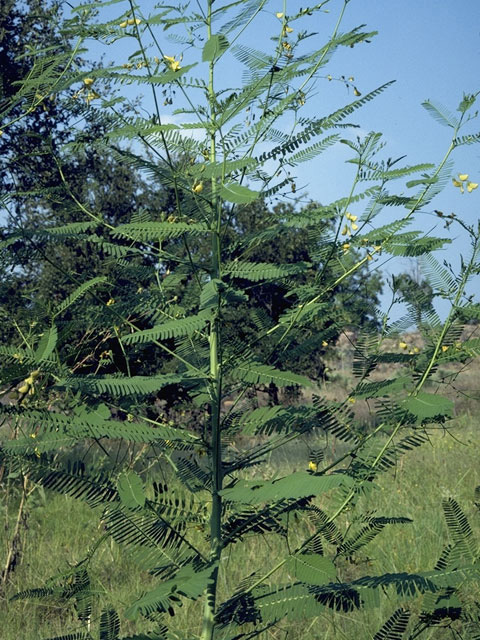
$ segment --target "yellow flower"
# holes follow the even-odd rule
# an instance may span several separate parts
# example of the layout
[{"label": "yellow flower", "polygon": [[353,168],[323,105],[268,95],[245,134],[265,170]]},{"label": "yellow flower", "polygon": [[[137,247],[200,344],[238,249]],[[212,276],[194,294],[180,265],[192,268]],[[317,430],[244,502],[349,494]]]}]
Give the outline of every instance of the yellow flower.
[{"label": "yellow flower", "polygon": [[294,31],[293,28],[292,28],[288,26],[286,26],[285,29],[286,33],[292,33]]},{"label": "yellow flower", "polygon": [[354,215],[348,212],[347,211],[345,215],[347,219],[353,222],[357,222],[355,221],[359,218],[358,217],[357,215]]},{"label": "yellow flower", "polygon": [[199,182],[192,187],[192,191],[197,194],[202,192],[203,190],[203,182]]},{"label": "yellow flower", "polygon": [[[458,174],[458,179],[454,178],[452,180],[454,186],[459,188],[461,193],[464,193],[464,182],[468,181],[469,174]],[[471,193],[474,189],[478,188],[478,183],[468,182],[466,186],[468,192]]]},{"label": "yellow flower", "polygon": [[88,105],[92,100],[99,98],[100,96],[96,91],[92,90],[93,91],[89,91],[86,97],[86,101]]},{"label": "yellow flower", "polygon": [[348,79],[349,82],[353,82],[354,81],[354,77],[352,76],[351,75]]},{"label": "yellow flower", "polygon": [[31,433],[30,436],[33,440],[34,439],[38,436],[34,433]]},{"label": "yellow flower", "polygon": [[403,342],[405,341],[401,341],[398,343],[398,347],[404,350],[406,350],[408,347],[407,343]]},{"label": "yellow flower", "polygon": [[344,226],[341,232],[341,235],[345,235],[343,236],[349,235],[347,236],[351,235],[350,229],[349,229],[348,225],[344,225]]},{"label": "yellow flower", "polygon": [[351,245],[349,244],[351,243],[344,243],[342,246],[342,248],[345,254],[346,253],[347,253]]},{"label": "yellow flower", "polygon": [[88,87],[92,85],[94,83],[94,79],[89,77],[85,78],[83,80],[84,85]]},{"label": "yellow flower", "polygon": [[3,132],[4,134],[3,130],[0,130],[0,137],[3,136]]},{"label": "yellow flower", "polygon": [[349,403],[354,404],[355,404],[356,400],[354,397],[349,397],[348,400]]},{"label": "yellow flower", "polygon": [[311,471],[316,472],[318,468],[318,465],[314,461],[310,461],[308,466]]},{"label": "yellow flower", "polygon": [[133,19],[133,18],[129,19],[127,21],[128,26],[129,25],[139,25],[141,22],[141,20],[137,18]]},{"label": "yellow flower", "polygon": [[359,228],[357,224],[353,223],[352,223],[351,227],[353,231],[359,230],[357,229]]},{"label": "yellow flower", "polygon": [[122,28],[126,28],[128,23],[127,21],[124,21],[122,22],[118,25]]},{"label": "yellow flower", "polygon": [[278,19],[282,19],[284,15],[284,13],[282,12],[278,12],[277,11],[276,16]]},{"label": "yellow flower", "polygon": [[328,345],[328,342],[325,340],[322,341],[322,346],[325,347],[329,346]]},{"label": "yellow flower", "polygon": [[111,298],[107,301],[106,305],[109,306],[113,306],[111,305],[115,304],[115,300],[112,298]]},{"label": "yellow flower", "polygon": [[283,43],[282,41],[282,45],[285,50],[289,51],[291,50],[291,46],[290,43],[284,41]]},{"label": "yellow flower", "polygon": [[442,352],[446,352],[449,348],[450,347],[446,345],[442,345],[441,350],[442,348]]},{"label": "yellow flower", "polygon": [[18,390],[19,393],[24,394],[28,393],[29,389],[29,385],[27,384],[23,384]]},{"label": "yellow flower", "polygon": [[361,93],[355,86],[353,91],[354,95],[354,96],[358,97],[361,96]]},{"label": "yellow flower", "polygon": [[171,70],[175,72],[179,70],[181,68],[180,66],[180,62],[176,60],[175,61],[175,57],[163,55],[164,59],[167,63],[167,64],[170,69]]}]

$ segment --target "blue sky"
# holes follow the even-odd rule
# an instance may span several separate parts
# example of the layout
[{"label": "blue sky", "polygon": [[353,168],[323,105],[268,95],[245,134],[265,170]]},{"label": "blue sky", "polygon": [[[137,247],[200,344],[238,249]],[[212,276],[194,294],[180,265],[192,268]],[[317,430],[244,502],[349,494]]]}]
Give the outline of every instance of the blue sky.
[{"label": "blue sky", "polygon": [[[404,163],[439,162],[449,145],[451,130],[438,124],[420,104],[428,98],[454,113],[464,93],[474,93],[480,90],[480,1],[437,0],[350,0],[340,30],[345,31],[361,24],[380,33],[369,43],[340,49],[324,69],[325,75],[355,77],[354,83],[363,94],[390,80],[397,81],[387,90],[348,119],[361,126],[360,134],[373,130],[383,132],[386,145],[384,157],[406,156]],[[345,146],[337,145],[326,154],[308,164],[299,166],[297,185],[305,186],[309,197],[325,204],[347,194],[353,167],[344,162],[352,154]],[[471,224],[479,219],[480,190],[463,194],[451,184],[420,214],[416,228],[439,235],[450,233],[453,243],[443,255],[457,266],[459,254],[468,252],[466,237],[456,229],[445,232],[440,221],[431,211],[436,208],[446,212],[455,212]],[[270,3],[244,34],[244,39],[250,46],[272,51],[268,36],[278,30],[277,10],[292,15],[307,3],[301,0],[278,1]],[[314,97],[307,102],[304,115],[312,116],[325,115],[354,99],[353,94],[341,83],[320,78],[316,84]],[[332,0],[325,6],[330,13],[318,13],[304,26],[319,34],[307,42],[310,49],[323,44],[332,30],[343,2],[339,0]],[[459,148],[453,157],[455,173],[468,173],[472,181],[480,182],[480,145]],[[125,61],[129,41],[122,40],[110,49],[104,49],[105,61]],[[230,85],[232,76],[241,72],[238,66],[228,55],[223,58],[224,70],[219,76],[219,84]],[[157,34],[164,52],[178,56],[182,51],[182,46],[167,40],[163,31],[158,29]],[[106,19],[113,19],[129,6],[127,2],[111,5],[101,16]],[[383,268],[386,275],[410,268],[406,261],[390,261]],[[153,5],[145,0],[138,0],[138,5],[146,17]],[[465,133],[480,131],[480,118],[466,128]],[[162,113],[163,118],[171,117],[172,107],[166,107]],[[144,89],[146,110],[151,107],[151,100]],[[183,64],[188,63],[193,51],[186,50]],[[396,213],[389,210],[390,219],[381,219],[381,223],[389,222]],[[96,57],[101,51],[96,44],[91,50]],[[301,25],[294,22],[295,30]]]}]

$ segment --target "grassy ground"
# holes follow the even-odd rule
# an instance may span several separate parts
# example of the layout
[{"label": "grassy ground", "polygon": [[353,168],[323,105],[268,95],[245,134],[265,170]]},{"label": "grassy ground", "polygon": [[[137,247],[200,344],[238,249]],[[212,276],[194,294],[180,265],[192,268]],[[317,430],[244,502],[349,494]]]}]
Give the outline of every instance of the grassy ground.
[{"label": "grassy ground", "polygon": [[[361,510],[376,510],[378,515],[410,517],[414,523],[387,527],[356,557],[356,563],[340,567],[340,579],[400,571],[424,571],[432,569],[448,539],[441,504],[442,497],[454,497],[465,511],[480,546],[480,524],[478,511],[474,504],[474,488],[480,485],[478,411],[474,396],[478,386],[475,371],[463,385],[461,415],[448,424],[450,434],[442,430],[431,431],[431,443],[409,453],[394,471],[380,476],[377,490],[367,498],[362,498]],[[0,627],[2,640],[30,640],[53,637],[78,628],[71,604],[46,599],[7,601],[19,590],[42,586],[47,578],[81,560],[85,551],[101,534],[99,515],[75,500],[36,489],[29,498],[26,511],[27,517],[22,526],[19,562],[10,576],[0,600]],[[293,624],[284,623],[264,634],[264,638],[296,640],[307,636],[310,640],[371,639],[386,619],[401,604],[385,596],[379,609],[347,614],[328,612],[314,619]],[[112,606],[121,610],[143,591],[153,587],[154,581],[150,576],[140,573],[126,553],[113,542],[107,541],[99,549],[92,564],[92,576],[100,598],[92,619],[98,618],[100,607]],[[221,590],[225,596],[245,576],[259,567],[268,568],[285,552],[285,543],[275,536],[250,538],[231,547],[223,559]],[[283,472],[306,467],[308,460],[308,442],[273,455],[259,472],[267,477],[280,468]],[[187,604],[173,620],[181,638],[190,639],[198,630],[201,611],[197,604]],[[122,636],[148,631],[148,621],[122,623]],[[451,638],[451,632],[436,628],[423,637],[436,639]],[[9,524],[11,533],[15,515],[14,501],[10,500]],[[2,544],[0,559],[4,567],[8,534]],[[480,596],[480,588],[470,588],[470,597]],[[409,601],[407,605],[419,608],[420,603]],[[299,529],[305,530],[307,524],[299,523]]]}]

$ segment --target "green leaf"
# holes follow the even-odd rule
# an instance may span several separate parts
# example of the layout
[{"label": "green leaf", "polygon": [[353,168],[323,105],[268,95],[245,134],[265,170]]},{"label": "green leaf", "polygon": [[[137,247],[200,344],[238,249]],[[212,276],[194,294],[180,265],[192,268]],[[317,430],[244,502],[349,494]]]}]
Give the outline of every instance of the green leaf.
[{"label": "green leaf", "polygon": [[198,314],[190,317],[172,320],[161,325],[157,325],[150,329],[139,331],[129,335],[123,336],[121,340],[124,344],[143,343],[156,340],[163,340],[175,337],[191,336],[196,331],[202,330],[208,320],[208,316],[204,314],[202,315]]},{"label": "green leaf", "polygon": [[121,474],[118,479],[117,487],[119,496],[123,504],[128,508],[133,509],[139,507],[143,507],[146,499],[141,478],[134,471],[128,471],[128,472]]},{"label": "green leaf", "polygon": [[254,363],[237,366],[231,373],[232,378],[253,384],[268,384],[273,383],[280,387],[296,385],[311,387],[313,382],[308,378],[291,372],[278,370],[271,366]]},{"label": "green leaf", "polygon": [[224,283],[219,279],[211,279],[203,286],[200,295],[200,307],[201,311],[213,308],[217,306],[219,301],[219,292],[224,289]]},{"label": "green leaf", "polygon": [[120,628],[120,621],[119,617],[117,613],[114,609],[111,609],[102,611],[100,622],[100,640],[117,640],[119,636]]},{"label": "green leaf", "polygon": [[169,610],[178,599],[177,594],[192,599],[196,599],[201,595],[208,583],[214,567],[210,566],[206,569],[196,572],[191,565],[186,565],[178,571],[175,577],[163,583],[155,589],[143,595],[126,610],[125,615],[128,619],[136,619],[139,613],[145,615],[149,615],[155,611],[164,612]]},{"label": "green leaf", "polygon": [[476,100],[476,95],[474,94],[464,94],[463,98],[459,105],[457,109],[459,112],[463,114],[472,107]]},{"label": "green leaf", "polygon": [[240,261],[234,261],[225,265],[224,273],[236,278],[245,279],[258,282],[258,281],[272,279],[279,279],[302,273],[308,270],[312,264],[301,261],[294,263],[281,264],[271,263],[259,263]]},{"label": "green leaf", "polygon": [[451,128],[455,128],[458,124],[458,119],[446,109],[443,105],[435,104],[428,100],[422,103],[422,105],[429,113],[438,122],[443,125]]},{"label": "green leaf", "polygon": [[247,204],[255,200],[260,196],[259,192],[253,191],[241,185],[234,183],[228,183],[221,186],[220,191],[220,195],[224,200],[238,204]]},{"label": "green leaf", "polygon": [[203,233],[210,233],[207,225],[203,223],[197,223],[175,222],[171,223],[167,222],[142,222],[140,223],[131,223],[118,226],[112,233],[113,237],[125,237],[131,240],[144,241],[158,241],[163,239],[180,237],[185,233],[196,235]]},{"label": "green leaf", "polygon": [[[250,157],[247,157],[231,161],[222,161],[213,163],[209,163],[205,165],[199,165],[198,175],[206,179],[221,177],[224,178],[231,173],[254,166],[258,164],[254,158]],[[194,174],[193,170],[191,174]]]},{"label": "green leaf", "polygon": [[46,330],[43,335],[38,345],[35,353],[35,357],[40,361],[47,360],[52,353],[56,345],[57,341],[57,329],[55,325]]},{"label": "green leaf", "polygon": [[397,609],[389,618],[375,635],[373,640],[400,640],[402,639],[407,628],[410,617],[410,611],[403,609]]},{"label": "green leaf", "polygon": [[329,558],[316,554],[302,554],[304,555],[291,556],[288,561],[286,567],[288,572],[293,574],[297,580],[307,583],[319,585],[333,582],[336,578],[336,570],[334,564]]},{"label": "green leaf", "polygon": [[144,395],[156,392],[166,386],[180,382],[185,379],[180,374],[167,374],[154,377],[146,376],[133,376],[129,378],[121,378],[97,376],[77,376],[65,379],[58,382],[58,386],[62,386],[69,387],[83,391],[90,394],[101,393],[108,393],[113,396],[136,395]]},{"label": "green leaf", "polygon": [[92,636],[88,633],[84,632],[73,632],[75,633],[71,633],[59,636],[51,637],[45,640],[92,640]]},{"label": "green leaf", "polygon": [[82,284],[73,292],[58,306],[54,317],[58,316],[68,308],[78,299],[84,295],[89,290],[99,284],[107,282],[107,278],[104,276],[99,276],[91,279],[87,281]]},{"label": "green leaf", "polygon": [[428,393],[420,391],[417,395],[406,398],[402,403],[405,409],[416,416],[421,420],[434,417],[439,415],[446,416],[452,416],[454,403],[449,399],[443,396]]},{"label": "green leaf", "polygon": [[222,34],[213,34],[209,39],[204,46],[202,54],[202,60],[205,62],[209,62],[213,61],[222,55],[222,53],[228,49],[229,45],[228,39]]},{"label": "green leaf", "polygon": [[389,395],[401,391],[411,383],[411,378],[407,376],[402,376],[395,379],[390,379],[381,381],[361,383],[357,388],[354,394],[356,398],[368,398],[388,396]]},{"label": "green leaf", "polygon": [[344,474],[333,474],[321,476],[316,476],[306,472],[296,472],[288,476],[269,482],[241,480],[232,488],[224,489],[220,493],[226,500],[237,501],[246,504],[258,504],[264,502],[277,501],[285,499],[296,499],[311,496],[316,496],[338,487],[352,484],[354,479]]}]

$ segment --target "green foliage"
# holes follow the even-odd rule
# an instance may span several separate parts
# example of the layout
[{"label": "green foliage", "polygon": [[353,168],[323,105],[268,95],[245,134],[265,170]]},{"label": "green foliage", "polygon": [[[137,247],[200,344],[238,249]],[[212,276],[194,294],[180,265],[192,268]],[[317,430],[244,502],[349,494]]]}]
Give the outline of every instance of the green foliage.
[{"label": "green foliage", "polygon": [[[7,401],[0,411],[12,435],[0,446],[0,461],[12,477],[85,501],[101,519],[103,535],[74,567],[40,587],[19,592],[15,599],[52,597],[73,601],[80,630],[69,637],[89,637],[94,593],[90,586],[89,563],[105,539],[121,545],[137,568],[155,580],[155,587],[130,595],[121,612],[109,606],[99,614],[98,637],[107,640],[119,638],[120,619],[157,621],[160,637],[169,637],[163,623],[187,600],[203,600],[203,615],[195,638],[213,640],[223,628],[237,640],[255,637],[284,618],[300,620],[330,611],[350,614],[379,606],[384,591],[395,603],[425,597],[414,638],[442,620],[470,615],[461,598],[464,583],[479,580],[478,549],[467,518],[453,497],[442,503],[451,540],[433,569],[351,577],[346,568],[381,536],[413,522],[410,517],[361,512],[361,499],[373,495],[379,475],[395,467],[402,456],[429,441],[427,427],[448,423],[454,404],[431,383],[442,358],[463,362],[479,350],[473,340],[453,351],[461,336],[457,309],[469,310],[466,285],[478,271],[479,233],[467,227],[472,248],[457,277],[431,254],[449,239],[426,237],[410,227],[415,217],[450,182],[450,154],[466,140],[458,136],[476,96],[464,96],[455,118],[428,101],[426,109],[453,130],[446,155],[438,165],[396,166],[400,160],[382,159],[384,144],[377,131],[351,140],[348,118],[391,86],[389,82],[336,109],[331,115],[307,117],[302,112],[335,49],[368,43],[375,33],[358,26],[343,34],[339,28],[349,1],[344,2],[332,35],[318,49],[305,49],[310,16],[320,19],[325,2],[293,15],[277,13],[273,43],[265,52],[237,43],[243,28],[267,3],[237,2],[217,8],[208,0],[201,7],[160,5],[154,18],[129,1],[120,20],[96,21],[99,4],[77,7],[63,26],[61,45],[34,49],[17,91],[1,103],[2,128],[12,138],[18,127],[45,119],[35,113],[47,98],[89,125],[48,130],[48,171],[35,180],[22,174],[18,191],[9,187],[21,224],[3,234],[4,272],[13,267],[22,277],[37,276],[23,292],[29,303],[15,306],[2,351],[1,384]],[[290,169],[327,151],[337,141],[350,148],[355,174],[347,195],[333,202],[299,207],[273,201],[290,198],[298,190]],[[420,257],[427,284],[399,278],[395,288],[408,304],[407,323],[417,324],[425,344],[416,350],[390,344],[401,326],[375,316],[379,280],[368,273],[381,254]],[[288,406],[287,397],[313,386],[321,377],[321,358],[341,332],[358,328],[353,366],[355,381],[345,398],[326,399],[320,388],[313,398]],[[268,535],[281,539],[281,557],[240,580],[229,593],[220,595],[227,555],[251,535]],[[85,69],[79,55],[81,43],[91,37],[109,43],[132,38],[138,50],[113,67]],[[264,461],[275,451],[308,436],[313,444],[305,470],[261,474]],[[154,112],[145,118],[119,105],[111,86],[146,86],[154,97]],[[243,83],[216,90],[216,77],[231,52],[245,68]],[[403,637],[411,621],[411,613],[399,608],[376,633],[378,640]],[[183,30],[184,58],[165,54],[158,38],[163,31]],[[178,103],[173,115],[193,118],[178,125],[162,124],[160,93],[166,106]],[[436,294],[449,301],[452,308],[442,323],[431,305]],[[395,222],[379,225],[377,217],[384,206],[398,207]],[[411,197],[389,191],[391,181],[408,179]],[[343,444],[328,464],[323,451],[333,436]],[[367,425],[356,410],[356,402],[366,402],[373,419]],[[382,363],[395,371],[379,380]],[[258,405],[260,393],[268,393],[268,407]],[[216,17],[229,21],[216,32]],[[25,143],[21,153],[34,154]]]},{"label": "green foliage", "polygon": [[397,609],[374,636],[374,640],[402,640],[402,639],[407,628],[410,616],[410,611],[402,609]]}]

